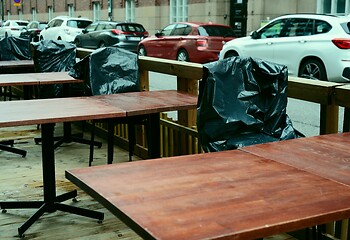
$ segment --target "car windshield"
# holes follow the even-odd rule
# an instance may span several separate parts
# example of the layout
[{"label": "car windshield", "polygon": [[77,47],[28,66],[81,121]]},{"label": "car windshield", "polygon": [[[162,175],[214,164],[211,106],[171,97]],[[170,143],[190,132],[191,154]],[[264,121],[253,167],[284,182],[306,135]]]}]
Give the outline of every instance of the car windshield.
[{"label": "car windshield", "polygon": [[27,26],[28,23],[24,22],[16,22],[18,26]]},{"label": "car windshield", "polygon": [[82,28],[80,29],[86,28],[90,23],[91,25],[91,21],[83,20],[68,20],[67,22],[67,26],[75,28]]},{"label": "car windshield", "polygon": [[128,32],[144,32],[145,30],[142,25],[134,24],[121,24],[117,25],[116,29],[123,30],[121,31]]},{"label": "car windshield", "polygon": [[234,33],[231,27],[219,26],[211,25],[213,26],[205,25],[207,26],[202,26],[198,27],[198,29],[199,35],[204,36],[217,36],[230,37],[234,37]]}]

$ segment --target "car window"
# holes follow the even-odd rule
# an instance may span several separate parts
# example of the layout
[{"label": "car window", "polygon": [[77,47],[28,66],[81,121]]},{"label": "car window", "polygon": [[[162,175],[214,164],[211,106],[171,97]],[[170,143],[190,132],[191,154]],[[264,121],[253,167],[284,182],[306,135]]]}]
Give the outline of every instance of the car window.
[{"label": "car window", "polygon": [[30,28],[38,28],[38,23],[34,22],[29,25],[27,26]]},{"label": "car window", "polygon": [[341,25],[344,30],[347,34],[350,34],[350,22],[346,22],[348,23],[342,23]]},{"label": "car window", "polygon": [[85,28],[90,24],[92,23],[90,21],[80,20],[68,20],[67,22],[67,26],[74,28]]},{"label": "car window", "polygon": [[176,36],[185,36],[189,34],[191,32],[192,28],[192,27],[186,24],[177,24],[174,29],[171,33],[171,35]]},{"label": "car window", "polygon": [[114,24],[110,23],[106,23],[108,24],[105,24],[105,29],[115,29],[115,28]]},{"label": "car window", "polygon": [[107,24],[101,23],[97,25],[96,30],[96,31],[100,31],[105,29],[106,25]]},{"label": "car window", "polygon": [[274,21],[274,22],[267,25],[259,31],[259,36],[261,39],[270,38],[280,37],[282,31],[285,25],[286,21],[287,20],[276,20],[278,21]]},{"label": "car window", "polygon": [[199,35],[204,36],[217,36],[230,37],[234,37],[234,32],[232,28],[223,26],[212,26],[209,25],[205,26],[200,26],[198,29]]},{"label": "car window", "polygon": [[164,28],[160,33],[161,36],[170,36],[171,33],[175,26],[175,24],[171,24],[173,25],[170,25]]},{"label": "car window", "polygon": [[95,30],[97,24],[96,23],[94,24],[90,24],[90,25],[86,27],[86,31],[89,32],[91,32]]},{"label": "car window", "polygon": [[124,32],[144,32],[145,30],[142,25],[136,24],[118,24],[116,28],[117,29],[122,30]]},{"label": "car window", "polygon": [[295,19],[291,19],[286,25],[281,34],[281,36],[285,37],[304,36],[311,35],[313,31],[312,32],[313,24],[313,20],[309,19],[306,19],[299,18]]},{"label": "car window", "polygon": [[24,22],[16,22],[16,24],[14,25],[21,26],[27,26],[28,23]]},{"label": "car window", "polygon": [[54,22],[52,27],[60,27],[62,25],[63,21],[64,20],[58,19],[57,18]]},{"label": "car window", "polygon": [[331,30],[332,26],[328,23],[324,21],[320,20],[316,20],[315,23],[315,34],[327,33],[328,32]]}]

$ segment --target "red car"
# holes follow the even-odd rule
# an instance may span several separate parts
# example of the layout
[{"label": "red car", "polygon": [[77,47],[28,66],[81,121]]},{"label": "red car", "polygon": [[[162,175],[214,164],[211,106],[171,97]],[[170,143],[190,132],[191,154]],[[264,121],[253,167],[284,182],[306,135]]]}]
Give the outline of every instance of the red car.
[{"label": "red car", "polygon": [[169,25],[159,32],[152,36],[146,38],[141,41],[138,46],[138,54],[141,56],[148,56],[183,61],[187,61],[199,63],[205,63],[218,60],[220,50],[222,49],[224,43],[233,39],[234,39],[234,34],[233,29],[229,26],[211,23],[180,22]]}]

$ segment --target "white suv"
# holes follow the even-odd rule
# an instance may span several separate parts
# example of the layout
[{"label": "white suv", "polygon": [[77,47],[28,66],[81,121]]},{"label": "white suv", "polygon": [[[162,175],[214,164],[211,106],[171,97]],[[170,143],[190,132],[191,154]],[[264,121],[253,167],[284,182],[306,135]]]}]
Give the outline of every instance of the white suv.
[{"label": "white suv", "polygon": [[316,14],[293,14],[282,16],[274,19],[267,24],[256,31],[254,31],[247,37],[238,38],[231,41],[224,45],[220,53],[220,59],[235,56],[250,56],[285,65],[288,67],[288,71],[290,75],[313,79],[326,80],[334,82],[350,82],[350,17],[345,17]]},{"label": "white suv", "polygon": [[91,20],[83,18],[76,18],[65,16],[54,17],[51,21],[50,20],[46,28],[41,31],[40,34],[39,39],[42,40],[64,40],[69,42],[73,42],[75,38],[78,34],[82,33],[82,30],[92,22]]}]

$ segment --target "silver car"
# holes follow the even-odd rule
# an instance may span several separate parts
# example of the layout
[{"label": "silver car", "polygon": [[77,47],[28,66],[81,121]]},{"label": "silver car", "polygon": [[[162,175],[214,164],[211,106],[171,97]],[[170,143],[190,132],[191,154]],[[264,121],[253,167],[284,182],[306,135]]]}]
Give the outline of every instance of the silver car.
[{"label": "silver car", "polygon": [[289,74],[306,78],[324,80],[334,82],[350,82],[350,17],[345,17],[317,14],[291,14],[276,18],[256,31],[252,32],[249,36],[235,39],[224,45],[220,53],[220,59],[235,56],[250,56],[285,65],[288,67]]}]

